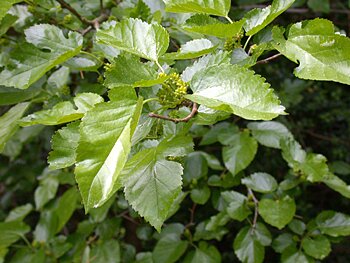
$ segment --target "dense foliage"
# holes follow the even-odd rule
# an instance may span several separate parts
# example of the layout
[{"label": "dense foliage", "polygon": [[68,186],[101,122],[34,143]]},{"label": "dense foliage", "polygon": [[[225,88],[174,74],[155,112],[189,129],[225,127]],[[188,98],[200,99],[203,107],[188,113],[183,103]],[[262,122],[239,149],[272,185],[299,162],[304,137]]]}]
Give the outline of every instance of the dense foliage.
[{"label": "dense foliage", "polygon": [[0,7],[0,207],[0,262],[112,262],[147,262],[152,263],[201,262],[350,262],[349,238],[350,234],[350,179],[350,117],[348,89],[350,82],[350,39],[346,36],[349,31],[350,2],[319,0],[234,0],[99,0],[2,0]]}]

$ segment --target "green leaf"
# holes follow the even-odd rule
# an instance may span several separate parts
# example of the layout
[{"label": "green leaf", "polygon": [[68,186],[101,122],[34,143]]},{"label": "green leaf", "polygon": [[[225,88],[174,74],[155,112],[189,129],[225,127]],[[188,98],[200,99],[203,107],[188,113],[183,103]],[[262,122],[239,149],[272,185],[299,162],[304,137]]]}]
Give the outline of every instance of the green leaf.
[{"label": "green leaf", "polygon": [[18,17],[10,14],[6,14],[2,20],[0,19],[0,37],[5,34],[12,25],[17,21]]},{"label": "green leaf", "polygon": [[19,2],[21,2],[21,0],[3,0],[0,6],[0,23],[3,18],[4,18],[6,14],[12,6],[13,5]]},{"label": "green leaf", "polygon": [[69,124],[65,127],[57,131],[52,138],[52,150],[49,154],[48,160],[49,164],[49,168],[53,170],[56,169],[60,169],[71,166],[75,163],[76,159],[76,150],[78,146],[78,142],[80,137],[79,128],[80,122],[74,122]]},{"label": "green leaf", "polygon": [[121,254],[119,242],[116,240],[111,239],[111,240],[104,241],[100,242],[97,243],[97,247],[95,245],[91,251],[91,261],[95,263],[119,263],[121,258]]},{"label": "green leaf", "polygon": [[129,18],[109,27],[108,29],[101,29],[97,31],[96,36],[97,42],[114,47],[118,49],[123,50],[144,58],[154,61],[158,61],[158,58],[166,52],[169,44],[169,34],[161,25],[155,24],[149,24],[138,19]]},{"label": "green leaf", "polygon": [[299,78],[303,79],[322,80],[329,80],[350,85],[350,53],[347,48],[350,44],[350,39],[342,35],[335,33],[334,26],[330,21],[323,19],[314,19],[297,23],[291,26],[287,35],[287,40],[283,35],[283,30],[277,27],[273,29],[273,38],[275,42],[274,47],[289,59],[295,63],[299,62],[299,66],[294,70],[294,74]]},{"label": "green leaf", "polygon": [[264,122],[253,122],[249,123],[247,127],[252,131],[252,134],[255,139],[261,144],[268,147],[280,149],[280,141],[282,138],[286,138],[291,137],[292,139],[292,135],[286,127],[282,124],[278,122],[272,121],[268,121]]},{"label": "green leaf", "polygon": [[1,222],[0,225],[0,233],[1,231],[0,240],[0,249],[2,249],[6,248],[17,241],[18,240],[23,236],[30,231],[30,227],[23,223],[24,222],[16,221],[12,221],[10,222]]},{"label": "green leaf", "polygon": [[165,59],[179,60],[190,59],[196,58],[207,54],[212,52],[216,47],[211,41],[205,38],[201,38],[203,39],[195,39],[187,42],[181,46],[177,52],[170,53],[166,53],[163,57]]},{"label": "green leaf", "polygon": [[267,6],[266,8],[260,9],[254,9],[249,12],[243,17],[247,20],[245,20],[244,28],[246,32],[246,35],[250,36],[255,34],[264,28],[269,24],[277,17],[286,10],[293,4],[295,0],[274,0],[271,5]]},{"label": "green leaf", "polygon": [[16,221],[21,221],[33,210],[33,206],[29,203],[28,204],[20,206],[18,206],[12,210],[10,212],[8,216],[6,217],[5,222]]},{"label": "green leaf", "polygon": [[350,186],[346,184],[343,180],[338,177],[334,175],[333,176],[324,178],[322,181],[324,183],[329,187],[342,195],[347,198],[350,198]]},{"label": "green leaf", "polygon": [[236,65],[219,65],[207,68],[197,73],[193,78],[191,82],[192,95],[187,95],[186,98],[214,109],[230,112],[246,119],[255,120],[261,119],[264,120],[269,120],[276,117],[281,114],[285,114],[284,109],[277,97],[269,87],[270,85],[264,81],[266,80],[252,71]]},{"label": "green leaf", "polygon": [[11,108],[11,109],[0,117],[0,154],[4,149],[5,145],[9,139],[13,136],[19,127],[19,120],[27,109],[29,105],[29,103],[20,103]]},{"label": "green leaf", "polygon": [[136,100],[134,91],[127,89],[123,91],[114,89],[109,94],[111,101],[97,105],[84,116],[80,125],[80,139],[77,151],[77,162],[75,172],[77,182],[82,196],[85,209],[88,213],[89,209],[98,207],[102,205],[113,195],[118,188],[117,185],[118,178],[127,160],[131,147],[131,139],[138,121],[142,108],[142,99]]},{"label": "green leaf", "polygon": [[323,234],[329,235],[334,237],[343,236],[349,236],[350,234],[350,216],[349,216],[345,214],[332,211],[323,211],[317,216],[316,221],[317,226]]},{"label": "green leaf", "polygon": [[201,70],[207,67],[216,65],[225,64],[230,64],[230,60],[229,53],[220,51],[219,52],[210,54],[200,58],[192,65],[186,68],[182,73],[181,78],[186,82],[190,82],[195,74]]},{"label": "green leaf", "polygon": [[294,263],[298,262],[303,263],[312,263],[314,262],[311,258],[307,257],[304,253],[296,248],[292,247],[287,249],[282,253],[281,260],[282,263]]},{"label": "green leaf", "polygon": [[244,131],[237,134],[233,134],[233,135],[227,138],[219,137],[220,142],[228,146],[223,147],[222,154],[224,163],[227,169],[234,175],[245,169],[253,160],[257,151],[258,144],[255,139],[250,136],[249,131]]},{"label": "green leaf", "polygon": [[72,187],[63,194],[57,202],[56,206],[53,209],[54,212],[58,219],[57,224],[57,228],[55,229],[55,233],[57,233],[61,231],[64,226],[69,220],[76,208],[78,203],[79,197],[78,191],[77,191],[76,187]]},{"label": "green leaf", "polygon": [[44,207],[46,203],[53,199],[56,195],[59,184],[59,180],[58,176],[54,172],[50,173],[51,172],[47,173],[47,169],[40,179],[40,184],[35,191],[34,196],[35,205],[37,210],[41,210]]},{"label": "green leaf", "polygon": [[295,247],[296,249],[296,243],[294,239],[293,241],[293,235],[290,233],[284,233],[280,235],[275,239],[273,240],[272,244],[272,248],[278,253],[282,253],[287,249],[290,247]]},{"label": "green leaf", "polygon": [[227,204],[226,211],[229,216],[234,219],[240,221],[242,221],[247,218],[247,216],[251,214],[251,212],[247,204],[247,197],[237,192],[233,191],[226,191],[221,193],[221,195],[223,199]]},{"label": "green leaf", "polygon": [[95,93],[78,93],[74,99],[74,103],[67,101],[61,102],[56,104],[52,109],[39,111],[34,113],[27,116],[21,120],[21,126],[29,126],[38,124],[49,125],[56,125],[73,121],[82,118],[86,112],[93,108],[97,104],[103,102],[103,98]]},{"label": "green leaf", "polygon": [[306,229],[306,227],[305,223],[300,220],[294,219],[288,224],[288,227],[295,233],[301,236],[303,235]]},{"label": "green leaf", "polygon": [[182,179],[181,177],[183,170],[182,166],[178,163],[166,160],[166,156],[184,156],[192,147],[192,143],[190,138],[186,137],[177,137],[170,141],[165,139],[156,147],[143,150],[134,155],[127,163],[123,171],[122,182],[124,186],[125,197],[133,208],[153,226],[159,231],[164,221],[167,217],[172,204],[176,198],[181,192]]},{"label": "green leaf", "polygon": [[264,193],[269,193],[273,192],[277,189],[278,185],[278,184],[275,178],[269,174],[265,173],[256,173],[252,174],[248,177],[242,179],[241,182],[249,188],[257,192]]},{"label": "green leaf", "polygon": [[98,59],[95,55],[88,53],[81,53],[76,56],[72,58],[71,58],[64,63],[65,66],[68,67],[73,70],[86,71],[92,71],[96,72],[98,68],[100,68],[102,64],[102,61]]},{"label": "green leaf", "polygon": [[111,89],[117,87],[146,87],[151,86],[162,83],[167,77],[160,77],[157,71],[148,64],[142,63],[138,57],[131,55],[119,55],[112,63],[105,72],[105,80],[104,85]]},{"label": "green leaf", "polygon": [[207,176],[208,170],[208,165],[206,160],[204,156],[200,153],[196,151],[194,152],[189,154],[185,157],[184,168],[184,173],[183,177],[185,183],[189,183],[195,180],[199,180],[199,179],[204,177]]},{"label": "green leaf", "polygon": [[188,19],[182,26],[186,30],[190,32],[194,32],[218,37],[221,38],[228,38],[236,35],[241,32],[243,26],[244,20],[240,20],[229,24],[225,24],[216,19],[204,14],[195,14]]},{"label": "green leaf", "polygon": [[241,262],[246,263],[262,263],[264,259],[265,254],[265,250],[263,245],[259,242],[254,231],[248,226],[247,226],[243,228],[242,228],[237,235],[234,241],[233,247],[236,255],[240,260]]},{"label": "green leaf", "polygon": [[169,234],[160,239],[155,246],[153,253],[153,262],[156,263],[171,263],[178,262],[179,258],[184,254],[187,248],[189,242],[180,240],[179,237],[174,234]]},{"label": "green leaf", "polygon": [[193,202],[198,204],[203,205],[209,200],[210,196],[210,189],[209,187],[205,185],[205,186],[192,189],[190,195]]},{"label": "green leaf", "polygon": [[294,200],[287,196],[283,197],[285,198],[279,200],[263,199],[259,201],[259,214],[261,215],[265,222],[271,225],[280,229],[284,228],[293,218],[296,211],[296,206]]},{"label": "green leaf", "polygon": [[195,253],[191,261],[191,263],[203,262],[204,263],[220,263],[221,261],[221,257],[220,253],[215,246],[210,245],[207,243],[203,241],[202,240],[199,244],[199,245],[198,249],[197,247]]},{"label": "green leaf", "polygon": [[79,53],[82,47],[83,40],[81,35],[75,32],[69,32],[67,39],[61,30],[56,26],[45,24],[41,24],[39,25],[35,25],[25,30],[26,40],[31,44],[23,44],[18,46],[13,52],[11,58],[11,64],[16,65],[15,68],[7,68],[0,73],[0,83],[5,86],[13,86],[20,89],[25,89],[38,80],[48,71],[57,65],[60,64]]},{"label": "green leaf", "polygon": [[328,256],[331,251],[331,244],[327,237],[326,237],[322,235],[318,235],[314,237],[310,236],[303,238],[301,245],[306,254],[315,258],[321,260]]},{"label": "green leaf", "polygon": [[329,179],[333,176],[329,171],[328,165],[326,163],[327,159],[323,155],[310,153],[306,153],[303,149],[302,151],[300,144],[291,138],[284,138],[286,139],[281,141],[282,157],[287,161],[289,166],[296,172],[300,172],[305,175],[307,180],[311,182],[318,182]]},{"label": "green leaf", "polygon": [[231,0],[164,0],[166,7],[166,12],[195,13],[203,13],[220,16],[227,16],[230,10],[231,4]]},{"label": "green leaf", "polygon": [[10,87],[6,87],[0,86],[0,105],[8,105],[17,104],[17,103],[32,99],[40,93],[40,87],[36,87],[32,86],[32,87],[26,90],[21,90]]}]

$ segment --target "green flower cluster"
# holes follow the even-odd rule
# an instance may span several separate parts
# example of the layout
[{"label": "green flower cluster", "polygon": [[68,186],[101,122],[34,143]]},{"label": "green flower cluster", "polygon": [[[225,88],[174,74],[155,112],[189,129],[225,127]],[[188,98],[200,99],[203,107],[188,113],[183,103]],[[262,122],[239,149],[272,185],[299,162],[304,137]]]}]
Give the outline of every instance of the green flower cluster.
[{"label": "green flower cluster", "polygon": [[169,108],[175,108],[181,104],[185,99],[184,97],[187,93],[188,84],[181,79],[179,74],[177,73],[171,73],[166,81],[162,84],[162,88],[158,91],[157,95],[159,99],[160,104]]},{"label": "green flower cluster", "polygon": [[241,40],[243,36],[243,34],[242,33],[238,33],[238,34],[230,38],[228,38],[224,44],[224,50],[229,52],[236,48],[238,48],[242,47]]}]

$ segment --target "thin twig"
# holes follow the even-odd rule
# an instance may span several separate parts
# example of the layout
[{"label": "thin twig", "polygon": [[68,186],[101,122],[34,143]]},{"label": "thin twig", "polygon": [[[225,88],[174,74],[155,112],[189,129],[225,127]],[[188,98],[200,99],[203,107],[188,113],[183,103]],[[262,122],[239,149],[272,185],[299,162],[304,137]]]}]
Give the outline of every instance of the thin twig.
[{"label": "thin twig", "polygon": [[277,54],[276,54],[272,56],[262,60],[256,62],[256,64],[265,64],[272,60],[276,59],[277,58],[283,54],[279,53]]},{"label": "thin twig", "polygon": [[194,225],[194,215],[196,208],[197,204],[195,203],[194,202],[191,209],[189,209],[190,213],[190,220],[188,224],[186,224],[185,228],[186,228],[190,227]]},{"label": "thin twig", "polygon": [[254,204],[255,208],[253,221],[252,226],[253,231],[256,227],[258,216],[258,201],[253,192],[250,188],[246,188],[248,189],[248,195],[252,197]]},{"label": "thin twig", "polygon": [[306,133],[312,136],[313,137],[323,140],[328,141],[333,143],[338,142],[340,142],[346,145],[350,145],[350,143],[344,140],[342,140],[338,138],[334,137],[330,137],[320,134],[314,132],[310,130],[305,130],[305,134]]},{"label": "thin twig", "polygon": [[61,6],[63,8],[68,10],[73,14],[82,22],[86,24],[91,24],[89,20],[79,14],[71,5],[67,3],[63,0],[57,0]]},{"label": "thin twig", "polygon": [[[71,5],[67,3],[63,0],[56,0],[60,3],[61,7],[68,10],[78,18],[82,23],[92,26],[96,29],[98,29],[101,22],[105,21],[108,17],[108,15],[103,12],[100,13],[102,14],[98,17],[92,20],[90,20],[86,18],[79,14],[76,9],[74,9]],[[91,29],[86,28],[83,32],[85,34],[91,30]],[[103,8],[103,5],[102,6]]]},{"label": "thin twig", "polygon": [[181,122],[187,122],[193,118],[197,112],[198,110],[198,105],[197,103],[193,103],[192,110],[190,114],[184,118],[179,118],[181,119],[176,118],[172,118],[168,116],[161,115],[153,113],[151,113],[148,115],[149,117],[161,119],[171,121],[176,123]]}]

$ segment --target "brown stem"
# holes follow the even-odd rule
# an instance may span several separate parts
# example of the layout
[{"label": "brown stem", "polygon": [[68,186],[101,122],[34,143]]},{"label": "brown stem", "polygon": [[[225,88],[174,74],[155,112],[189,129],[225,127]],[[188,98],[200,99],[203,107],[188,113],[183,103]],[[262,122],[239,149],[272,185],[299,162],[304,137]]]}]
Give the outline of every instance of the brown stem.
[{"label": "brown stem", "polygon": [[265,64],[272,60],[277,58],[283,54],[279,53],[277,54],[276,54],[272,56],[262,60],[256,62],[256,64]]},{"label": "brown stem", "polygon": [[248,195],[252,197],[254,204],[255,208],[253,221],[252,226],[253,231],[256,227],[258,216],[258,201],[253,192],[250,188],[246,188],[248,189]]},{"label": "brown stem", "polygon": [[196,208],[197,204],[195,203],[194,202],[191,209],[189,209],[190,213],[190,220],[188,224],[186,224],[185,228],[186,228],[190,227],[194,225],[194,215]]},{"label": "brown stem", "polygon": [[168,116],[161,115],[153,113],[151,113],[148,115],[149,117],[162,119],[174,122],[176,123],[181,122],[187,122],[193,118],[197,112],[198,110],[198,105],[197,103],[193,103],[192,110],[190,114],[184,118],[179,118],[181,119],[176,118],[172,118]]},{"label": "brown stem", "polygon": [[[90,20],[82,16],[78,13],[76,9],[75,9],[69,4],[63,0],[57,0],[61,6],[63,8],[68,10],[78,18],[82,23],[92,26],[97,29],[99,28],[99,24],[107,19],[108,17],[106,14],[101,11],[101,15],[98,17],[92,20]],[[100,10],[103,10],[103,2],[102,5],[102,9]],[[101,4],[102,0],[100,3]]]},{"label": "brown stem", "polygon": [[104,9],[103,0],[100,0],[100,14],[102,15],[104,13]]}]

